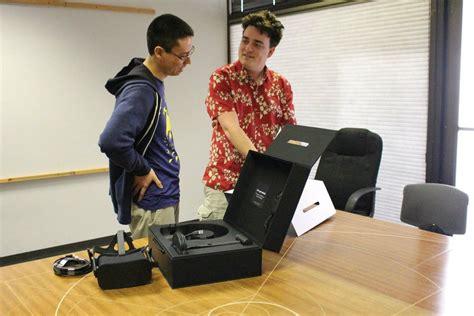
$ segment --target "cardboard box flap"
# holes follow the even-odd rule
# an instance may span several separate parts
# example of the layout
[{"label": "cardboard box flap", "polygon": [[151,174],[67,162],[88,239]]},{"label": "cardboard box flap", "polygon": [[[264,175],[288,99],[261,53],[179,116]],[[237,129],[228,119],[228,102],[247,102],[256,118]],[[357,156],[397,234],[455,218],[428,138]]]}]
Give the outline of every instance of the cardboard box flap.
[{"label": "cardboard box flap", "polygon": [[286,125],[281,131],[265,153],[270,156],[298,163],[311,168],[315,164],[334,137],[337,131],[333,130],[297,125]]},{"label": "cardboard box flap", "polygon": [[266,249],[276,251],[280,250],[293,215],[310,171],[307,167],[288,161],[251,151],[248,155],[241,172],[225,215],[223,220],[254,239],[254,241]]}]

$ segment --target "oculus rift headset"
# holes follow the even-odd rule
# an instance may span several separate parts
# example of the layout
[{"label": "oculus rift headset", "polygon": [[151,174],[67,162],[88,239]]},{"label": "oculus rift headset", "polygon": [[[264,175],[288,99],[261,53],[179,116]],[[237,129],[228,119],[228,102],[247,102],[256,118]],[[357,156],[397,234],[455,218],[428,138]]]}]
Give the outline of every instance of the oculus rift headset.
[{"label": "oculus rift headset", "polygon": [[[131,287],[147,284],[151,282],[151,269],[156,266],[150,254],[150,247],[135,248],[132,240],[130,236],[125,234],[123,230],[119,230],[112,240],[107,248],[104,248],[96,246],[88,250],[89,257],[92,265],[92,269],[98,281],[99,286],[103,289],[113,289]],[[129,249],[125,251],[125,245],[124,241],[128,244]],[[115,245],[118,245],[118,250],[115,250]]]}]

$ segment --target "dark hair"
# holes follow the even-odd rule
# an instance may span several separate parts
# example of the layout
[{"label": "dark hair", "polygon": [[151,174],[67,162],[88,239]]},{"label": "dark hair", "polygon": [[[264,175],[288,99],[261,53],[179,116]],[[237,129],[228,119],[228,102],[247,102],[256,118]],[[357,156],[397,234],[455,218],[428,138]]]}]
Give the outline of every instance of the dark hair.
[{"label": "dark hair", "polygon": [[267,10],[263,10],[258,12],[249,14],[242,19],[242,26],[244,31],[249,26],[253,26],[258,29],[262,33],[266,33],[270,38],[270,47],[276,47],[279,43],[282,37],[284,27],[274,14]]},{"label": "dark hair", "polygon": [[169,14],[164,14],[155,18],[150,24],[147,31],[147,45],[149,54],[153,55],[156,46],[161,46],[165,51],[170,52],[173,47],[177,45],[177,40],[183,38],[190,36],[194,36],[194,33],[191,27],[184,21],[175,15]]}]

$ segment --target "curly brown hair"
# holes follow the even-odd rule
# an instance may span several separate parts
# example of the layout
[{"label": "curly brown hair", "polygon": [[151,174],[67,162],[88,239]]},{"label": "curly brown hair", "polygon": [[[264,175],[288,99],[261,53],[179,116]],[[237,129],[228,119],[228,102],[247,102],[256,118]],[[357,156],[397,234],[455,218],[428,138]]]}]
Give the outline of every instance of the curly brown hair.
[{"label": "curly brown hair", "polygon": [[242,24],[243,32],[249,26],[253,26],[258,29],[262,33],[267,34],[270,38],[270,47],[276,47],[279,43],[282,37],[284,27],[274,14],[267,10],[263,10],[258,12],[249,14],[242,19]]}]

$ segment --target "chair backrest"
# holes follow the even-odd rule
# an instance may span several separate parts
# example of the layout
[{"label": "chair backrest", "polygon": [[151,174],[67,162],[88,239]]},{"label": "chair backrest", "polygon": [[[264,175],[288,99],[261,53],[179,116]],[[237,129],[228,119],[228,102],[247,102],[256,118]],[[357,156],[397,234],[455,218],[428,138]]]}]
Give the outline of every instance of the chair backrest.
[{"label": "chair backrest", "polygon": [[418,227],[422,229],[433,231],[447,235],[458,234],[464,234],[466,230],[466,224],[468,201],[468,195],[455,187],[449,185],[434,183],[425,183],[421,184],[412,184],[405,186],[403,193],[403,199],[400,219],[404,222]]},{"label": "chair backrest", "polygon": [[[339,130],[334,138],[321,157],[316,174],[315,179],[324,181],[330,196],[336,209],[343,210],[350,195],[359,189],[369,187],[375,187],[382,154],[383,144],[381,137],[377,134],[366,129],[354,128],[344,128]],[[375,192],[362,196],[356,206],[354,213],[368,216],[373,214],[375,199]]]}]

